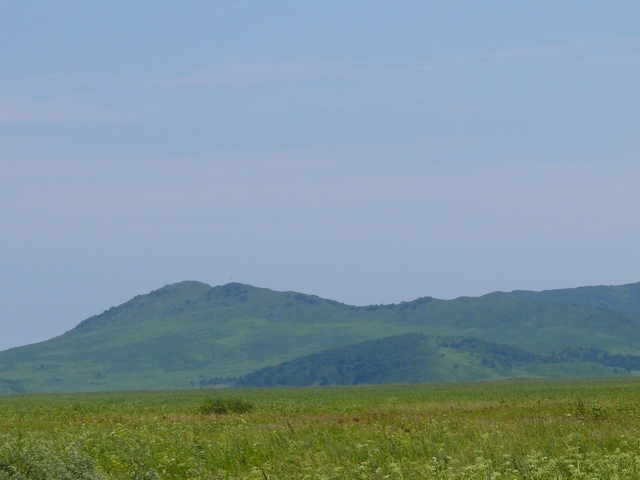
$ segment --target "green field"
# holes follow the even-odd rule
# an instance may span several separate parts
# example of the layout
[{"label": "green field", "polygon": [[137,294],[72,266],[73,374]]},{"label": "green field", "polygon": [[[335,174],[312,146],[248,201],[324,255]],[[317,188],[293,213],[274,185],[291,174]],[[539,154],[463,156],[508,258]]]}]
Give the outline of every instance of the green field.
[{"label": "green field", "polygon": [[[100,393],[11,395],[0,397],[0,478],[21,479],[149,479],[153,478],[200,479],[236,478],[247,479],[399,479],[403,478],[530,479],[570,478],[575,479],[640,479],[640,379],[524,380],[455,384],[201,390]],[[246,413],[203,413],[203,407],[225,399],[240,399],[254,407]]]}]

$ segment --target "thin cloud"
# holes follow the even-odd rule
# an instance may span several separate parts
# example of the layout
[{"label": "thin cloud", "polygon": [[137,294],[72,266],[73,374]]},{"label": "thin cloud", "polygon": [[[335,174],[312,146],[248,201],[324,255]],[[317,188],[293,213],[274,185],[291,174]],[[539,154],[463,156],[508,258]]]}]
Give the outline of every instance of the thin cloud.
[{"label": "thin cloud", "polygon": [[43,100],[22,96],[0,96],[0,125],[30,124],[39,123],[47,124],[58,123],[124,124],[133,124],[157,118],[159,109],[115,107],[96,107],[82,102],[59,100]]},{"label": "thin cloud", "polygon": [[640,62],[640,51],[636,51],[632,52],[623,52],[613,55],[601,56],[597,56],[587,59],[584,63],[595,65],[619,65],[636,64]]},{"label": "thin cloud", "polygon": [[[115,85],[137,87],[159,86],[164,87],[245,88],[275,83],[335,79],[366,79],[374,81],[392,75],[417,73],[456,68],[472,68],[494,63],[528,60],[541,60],[563,56],[580,58],[586,63],[636,63],[640,57],[639,38],[619,38],[594,41],[579,41],[500,50],[473,55],[426,60],[407,65],[373,65],[360,62],[309,61],[233,63],[222,64],[214,67],[197,69],[187,72],[153,78],[145,78],[139,75],[102,76],[98,77],[66,73],[19,77],[11,76],[0,76],[0,87],[22,89],[29,86],[53,87],[57,86],[87,88],[103,85]],[[600,46],[606,46],[608,50],[615,49],[607,55],[593,56]]]},{"label": "thin cloud", "polygon": [[147,80],[147,84],[171,87],[243,88],[290,81],[329,79],[360,79],[368,77],[373,80],[388,75],[425,72],[453,68],[482,66],[488,63],[550,58],[556,56],[573,54],[585,43],[569,43],[544,45],[528,48],[520,48],[504,50],[469,56],[456,57],[430,60],[411,65],[397,66],[375,66],[344,62],[281,62],[233,63],[174,76],[168,76]]},{"label": "thin cloud", "polygon": [[575,44],[557,44],[553,45],[545,45],[529,48],[510,49],[469,56],[456,57],[425,62],[415,66],[394,70],[398,73],[422,72],[439,70],[453,68],[463,68],[483,66],[490,63],[509,62],[519,60],[528,59],[527,60],[548,58],[554,56],[564,55],[571,51],[575,50]]},{"label": "thin cloud", "polygon": [[268,63],[251,63],[223,65],[212,69],[205,69],[174,77],[166,77],[150,80],[150,84],[174,87],[183,86],[187,87],[196,86],[218,88],[228,88],[258,86],[276,82],[289,81],[301,79],[308,80],[327,78],[338,78],[355,77],[367,72],[356,66],[348,64],[339,64],[327,62],[278,62]]}]

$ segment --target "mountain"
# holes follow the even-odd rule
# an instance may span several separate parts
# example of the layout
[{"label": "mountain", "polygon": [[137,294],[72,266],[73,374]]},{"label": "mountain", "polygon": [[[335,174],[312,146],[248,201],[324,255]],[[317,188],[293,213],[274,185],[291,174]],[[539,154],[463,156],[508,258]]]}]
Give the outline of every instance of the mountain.
[{"label": "mountain", "polygon": [[[584,287],[591,290],[573,289],[563,291],[494,293],[482,297],[442,300],[426,297],[398,304],[357,307],[296,292],[281,292],[235,283],[214,287],[198,282],[181,282],[138,296],[123,304],[87,319],[71,330],[50,340],[0,352],[0,392],[39,391],[76,391],[163,388],[188,388],[232,381],[266,367],[338,348],[410,333],[421,334],[428,338],[448,336],[471,337],[547,355],[561,350],[594,348],[604,356],[640,355],[640,320],[635,305],[640,305],[640,284],[617,287]],[[513,373],[493,371],[492,375],[508,377]],[[483,374],[469,374],[467,379],[484,378]],[[467,368],[465,362],[457,362],[460,369]]]}]

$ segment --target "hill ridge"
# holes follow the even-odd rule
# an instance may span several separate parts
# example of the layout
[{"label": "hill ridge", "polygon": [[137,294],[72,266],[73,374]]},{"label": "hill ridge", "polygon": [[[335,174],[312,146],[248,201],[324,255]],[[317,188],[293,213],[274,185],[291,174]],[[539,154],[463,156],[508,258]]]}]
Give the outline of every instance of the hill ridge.
[{"label": "hill ridge", "polygon": [[[88,318],[69,331],[47,341],[0,352],[0,391],[19,388],[28,391],[104,390],[142,388],[187,388],[198,385],[201,378],[241,377],[261,368],[332,349],[409,333],[431,336],[456,335],[478,338],[545,354],[565,348],[595,348],[611,356],[640,354],[640,317],[634,309],[640,302],[640,284],[543,292],[496,292],[482,296],[443,300],[427,296],[395,304],[354,306],[298,292],[282,292],[235,282],[213,287],[203,282],[185,281],[166,285]],[[603,301],[610,309],[599,308]]]}]

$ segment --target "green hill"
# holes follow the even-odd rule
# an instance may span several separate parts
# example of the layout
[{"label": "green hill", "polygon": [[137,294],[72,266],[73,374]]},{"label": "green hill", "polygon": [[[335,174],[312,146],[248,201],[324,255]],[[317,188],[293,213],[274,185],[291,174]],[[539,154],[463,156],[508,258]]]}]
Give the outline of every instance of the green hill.
[{"label": "green hill", "polygon": [[629,373],[628,367],[640,368],[640,356],[609,356],[598,350],[567,349],[549,354],[544,354],[471,337],[429,337],[422,334],[411,333],[377,340],[372,340],[329,350],[258,370],[237,380],[238,386],[290,386],[452,382],[506,378],[605,376],[623,376]]},{"label": "green hill", "polygon": [[640,282],[638,283],[615,286],[590,286],[566,289],[546,290],[539,292],[517,290],[510,293],[522,299],[528,300],[586,306],[587,307],[613,311],[625,314],[640,315]]},{"label": "green hill", "polygon": [[[257,370],[306,356],[349,345],[409,333],[418,333],[431,337],[453,336],[474,337],[544,354],[565,349],[576,351],[593,347],[611,356],[640,354],[640,317],[632,314],[637,295],[601,293],[599,303],[557,301],[568,296],[530,292],[496,293],[477,298],[462,298],[446,301],[426,297],[398,304],[358,307],[295,292],[279,292],[236,283],[215,287],[197,282],[182,282],[161,288],[87,319],[71,330],[50,340],[0,352],[0,392],[39,391],[75,391],[156,388],[191,388],[230,377],[241,377]],[[469,379],[486,378],[470,369]],[[601,307],[604,297],[609,309]],[[467,364],[457,361],[460,370]]]}]

